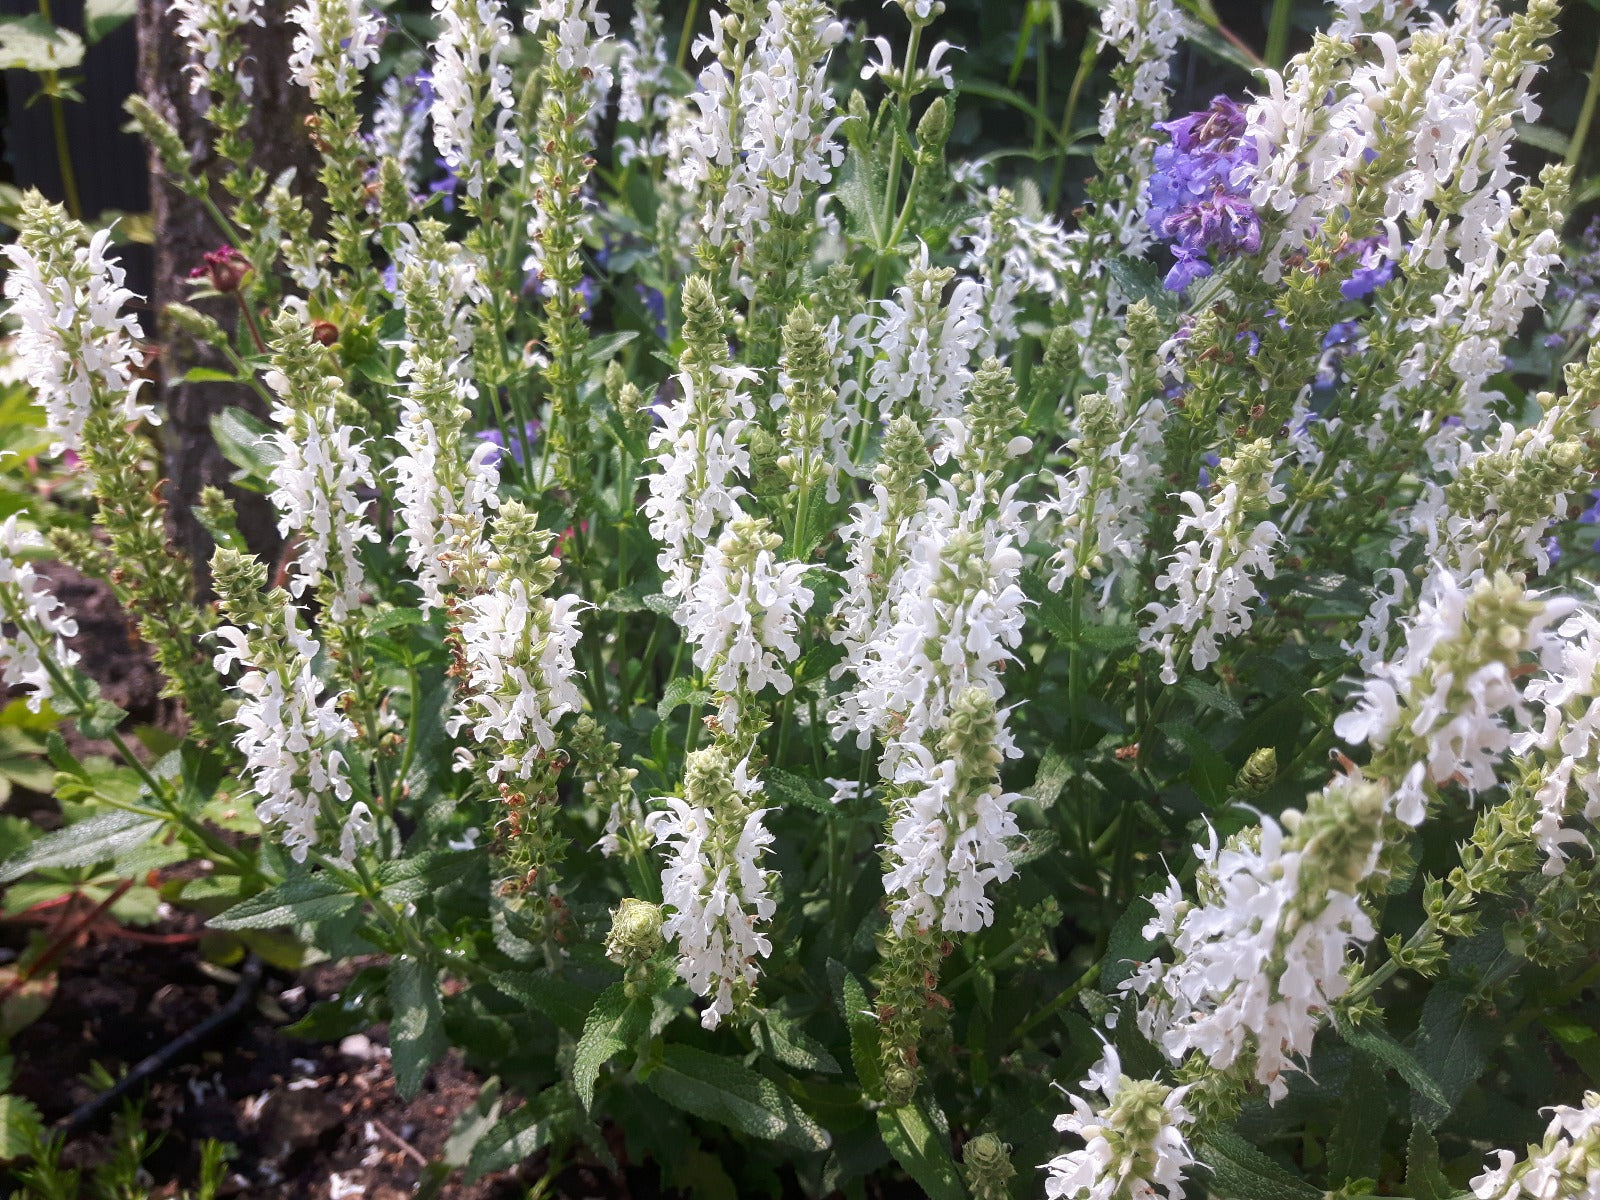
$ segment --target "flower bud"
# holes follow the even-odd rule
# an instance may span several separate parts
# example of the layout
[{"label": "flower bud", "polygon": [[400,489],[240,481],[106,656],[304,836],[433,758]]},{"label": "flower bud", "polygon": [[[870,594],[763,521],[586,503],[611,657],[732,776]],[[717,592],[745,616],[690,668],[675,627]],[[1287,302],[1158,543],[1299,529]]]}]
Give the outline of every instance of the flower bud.
[{"label": "flower bud", "polygon": [[605,950],[608,958],[627,968],[632,968],[646,963],[660,951],[664,943],[661,911],[657,905],[634,898],[625,898],[612,913],[612,926],[605,942]]}]

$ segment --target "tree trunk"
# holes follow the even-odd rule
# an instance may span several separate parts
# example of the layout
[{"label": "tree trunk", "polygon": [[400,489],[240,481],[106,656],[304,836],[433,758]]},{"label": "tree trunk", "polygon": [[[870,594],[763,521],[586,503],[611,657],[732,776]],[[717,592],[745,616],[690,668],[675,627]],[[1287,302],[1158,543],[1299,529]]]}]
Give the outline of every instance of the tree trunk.
[{"label": "tree trunk", "polygon": [[[253,550],[272,561],[281,545],[267,498],[227,483],[233,469],[220,453],[210,432],[211,416],[235,404],[265,416],[261,400],[250,387],[224,382],[185,382],[182,377],[194,366],[225,368],[211,349],[200,346],[160,321],[156,330],[146,330],[161,341],[160,368],[167,419],[164,442],[173,537],[194,560],[202,591],[209,591],[209,560],[213,542],[195,518],[194,508],[203,485],[220,485],[234,502],[239,528]],[[256,108],[249,129],[258,162],[270,179],[292,166],[301,180],[315,178],[315,153],[303,129],[309,109],[304,93],[289,82],[287,64],[292,31],[282,12],[283,0],[266,0],[266,28],[248,28]],[[193,153],[194,170],[215,182],[220,170],[211,146],[212,132],[205,119],[206,96],[191,94],[187,44],[174,30],[178,11],[166,0],[138,0],[139,87],[146,100],[172,123]],[[152,309],[158,316],[171,301],[189,301],[188,275],[207,251],[217,249],[222,237],[200,205],[167,182],[158,156],[149,153],[155,235]],[[224,297],[196,304],[231,331],[239,319],[236,306]],[[213,193],[221,204],[226,195],[218,185]]]}]

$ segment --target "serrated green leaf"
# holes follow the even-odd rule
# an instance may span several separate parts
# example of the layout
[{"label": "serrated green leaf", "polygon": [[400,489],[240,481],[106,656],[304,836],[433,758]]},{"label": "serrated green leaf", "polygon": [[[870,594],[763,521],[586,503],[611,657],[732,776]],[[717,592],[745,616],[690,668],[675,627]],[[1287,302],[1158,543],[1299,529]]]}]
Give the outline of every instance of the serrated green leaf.
[{"label": "serrated green leaf", "polygon": [[946,1142],[917,1102],[878,1110],[877,1117],[880,1134],[895,1159],[932,1200],[964,1200],[967,1194]]},{"label": "serrated green leaf", "polygon": [[485,1133],[473,1148],[465,1172],[467,1180],[472,1183],[485,1174],[512,1168],[537,1153],[551,1142],[556,1129],[556,1122],[548,1118],[535,1103],[531,1102],[503,1117]]},{"label": "serrated green leaf", "polygon": [[391,964],[388,992],[392,1014],[390,1025],[390,1041],[393,1070],[397,1089],[402,1097],[409,1098],[419,1090],[428,1069],[448,1048],[436,978],[433,970],[412,957],[399,957]]},{"label": "serrated green leaf", "polygon": [[96,739],[107,738],[122,725],[128,715],[126,711],[115,704],[102,698],[97,698],[90,705],[86,711],[76,716],[76,722],[80,731],[85,738]]},{"label": "serrated green leaf", "polygon": [[770,768],[762,774],[762,782],[767,796],[782,808],[804,807],[831,817],[837,814],[831,799],[831,793],[824,792],[821,785],[809,778],[776,768]]},{"label": "serrated green leaf", "polygon": [[248,410],[235,406],[213,414],[210,420],[211,432],[223,456],[249,478],[264,486],[281,456],[274,443],[265,439],[274,431],[271,426]]},{"label": "serrated green leaf", "polygon": [[657,715],[659,720],[667,720],[678,707],[689,703],[705,705],[713,698],[709,691],[698,687],[692,678],[685,676],[677,676],[668,682],[657,707]]},{"label": "serrated green leaf", "polygon": [[546,971],[516,972],[498,972],[491,981],[495,988],[531,1007],[556,1023],[563,1030],[575,1037],[580,1036],[598,994],[595,990],[566,977],[553,975]]},{"label": "serrated green leaf", "polygon": [[453,1124],[443,1152],[443,1162],[452,1167],[463,1167],[469,1162],[472,1154],[484,1137],[499,1122],[502,1106],[500,1081],[495,1076],[484,1082],[475,1101],[461,1112]]},{"label": "serrated green leaf", "polygon": [[646,609],[659,615],[669,617],[677,610],[678,602],[672,598],[660,593],[642,596],[641,602]]},{"label": "serrated green leaf", "polygon": [[0,1095],[0,1162],[9,1162],[25,1155],[46,1134],[41,1114],[32,1102],[20,1096],[6,1093]]},{"label": "serrated green leaf", "polygon": [[1414,1122],[1408,1139],[1405,1184],[1407,1193],[1416,1200],[1449,1200],[1458,1193],[1443,1173],[1438,1146],[1431,1132],[1420,1122]]},{"label": "serrated green leaf", "polygon": [[1180,681],[1179,688],[1202,706],[1216,710],[1233,719],[1243,718],[1243,712],[1238,702],[1223,689],[1192,676],[1187,676]]},{"label": "serrated green leaf", "polygon": [[1449,984],[1439,984],[1432,989],[1424,1003],[1415,1044],[1415,1057],[1420,1066],[1437,1084],[1437,1094],[1416,1093],[1413,1103],[1413,1116],[1434,1129],[1446,1118],[1468,1088],[1479,1076],[1486,1054],[1481,1019],[1468,1007],[1469,991]]},{"label": "serrated green leaf", "polygon": [[862,985],[839,961],[829,958],[827,967],[840,1014],[845,1019],[850,1035],[851,1060],[863,1093],[878,1097],[882,1092],[882,1073],[877,1020]]},{"label": "serrated green leaf", "polygon": [[1389,1105],[1383,1075],[1368,1055],[1357,1053],[1352,1058],[1350,1075],[1343,1088],[1338,1116],[1330,1133],[1326,1149],[1328,1181],[1332,1187],[1362,1179],[1376,1179],[1381,1169],[1383,1138],[1389,1119]]},{"label": "serrated green leaf", "polygon": [[1209,1192],[1222,1200],[1320,1200],[1322,1193],[1272,1160],[1231,1129],[1217,1129],[1203,1140],[1198,1158],[1212,1169]]},{"label": "serrated green leaf", "polygon": [[573,1085],[586,1112],[592,1107],[595,1087],[601,1067],[615,1055],[625,1050],[647,1030],[652,1007],[651,996],[647,993],[630,998],[625,983],[616,983],[602,992],[589,1012],[576,1048],[573,1070]]},{"label": "serrated green leaf", "polygon": [[1336,1015],[1334,1024],[1348,1045],[1379,1063],[1396,1071],[1417,1096],[1448,1112],[1451,1103],[1438,1083],[1412,1052],[1402,1045],[1380,1025],[1369,1020],[1357,1025]]},{"label": "serrated green leaf", "polygon": [[469,850],[435,850],[411,857],[386,861],[379,866],[375,876],[385,898],[396,904],[410,903],[435,892],[466,874],[481,862],[481,853]]},{"label": "serrated green leaf", "polygon": [[302,924],[315,924],[344,915],[360,903],[359,899],[331,875],[321,873],[297,876],[247,899],[210,919],[209,927],[223,930],[265,929]]},{"label": "serrated green leaf", "polygon": [[9,883],[35,871],[52,868],[89,866],[114,859],[120,854],[149,840],[165,825],[162,819],[125,811],[114,811],[80,821],[45,836],[32,843],[24,853],[0,866],[0,883]]},{"label": "serrated green leaf", "polygon": [[771,1080],[735,1060],[676,1043],[665,1047],[660,1064],[650,1071],[646,1083],[659,1097],[689,1113],[751,1135],[805,1150],[815,1151],[828,1149],[830,1136]]},{"label": "serrated green leaf", "polygon": [[1034,781],[1027,792],[1042,808],[1048,808],[1056,802],[1072,775],[1072,765],[1066,755],[1052,747],[1046,750],[1040,760]]},{"label": "serrated green leaf", "polygon": [[624,330],[593,338],[585,349],[585,356],[591,365],[604,365],[616,355],[618,351],[638,337],[638,331]]},{"label": "serrated green leaf", "polygon": [[778,1012],[769,1010],[764,1012],[752,1031],[758,1047],[784,1065],[796,1070],[829,1073],[841,1073],[842,1069],[837,1061],[822,1044],[805,1032],[799,1023]]}]

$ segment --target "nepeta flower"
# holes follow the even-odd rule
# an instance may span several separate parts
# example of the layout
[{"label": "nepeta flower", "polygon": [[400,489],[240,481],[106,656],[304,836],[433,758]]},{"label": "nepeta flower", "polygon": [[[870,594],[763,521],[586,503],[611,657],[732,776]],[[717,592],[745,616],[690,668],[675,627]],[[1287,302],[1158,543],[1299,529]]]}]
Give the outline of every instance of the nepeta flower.
[{"label": "nepeta flower", "polygon": [[145,420],[160,423],[155,408],[140,399],[145,381],[138,373],[143,365],[138,321],[122,309],[135,296],[122,285],[126,274],[118,259],[108,254],[111,230],[99,230],[83,245],[81,226],[67,219],[63,211],[40,209],[37,219],[25,225],[17,242],[4,248],[11,262],[3,293],[12,302],[7,313],[21,323],[14,347],[21,366],[45,413],[48,430],[56,440],[50,452],[57,455],[81,450],[85,419],[96,404],[104,404],[126,422]]},{"label": "nepeta flower", "polygon": [[1079,1086],[1081,1094],[1067,1093],[1073,1112],[1057,1117],[1054,1128],[1082,1139],[1085,1146],[1059,1155],[1046,1164],[1046,1195],[1053,1200],[1150,1200],[1158,1193],[1168,1200],[1182,1200],[1184,1170],[1195,1162],[1184,1135],[1194,1116],[1183,1106],[1188,1087],[1172,1088],[1156,1080],[1134,1080],[1123,1074],[1117,1050],[1107,1043],[1104,1054]]},{"label": "nepeta flower", "polygon": [[783,539],[770,531],[767,519],[745,517],[737,511],[718,541],[706,549],[702,564],[680,610],[686,638],[694,645],[693,661],[719,696],[718,722],[727,736],[736,737],[744,704],[767,685],[786,695],[794,685],[786,667],[799,658],[798,623],[813,601],[813,592],[800,583],[808,567],[800,561],[779,562],[774,553]]},{"label": "nepeta flower", "polygon": [[431,112],[435,144],[447,167],[464,183],[468,198],[480,200],[490,179],[508,166],[521,166],[523,149],[515,128],[511,68],[502,58],[512,41],[512,27],[500,0],[433,0],[433,12],[439,23],[431,75],[435,97]]},{"label": "nepeta flower", "polygon": [[55,696],[54,682],[44,660],[47,656],[60,669],[69,669],[79,661],[78,653],[67,647],[65,639],[76,636],[79,627],[31,564],[19,558],[23,553],[44,548],[44,541],[37,533],[19,528],[19,516],[15,513],[0,523],[0,622],[15,629],[15,635],[0,635],[0,685],[30,689],[27,699],[28,709],[36,713]]},{"label": "nepeta flower", "polygon": [[1544,1110],[1552,1113],[1542,1144],[1530,1145],[1522,1162],[1511,1151],[1496,1151],[1497,1164],[1470,1181],[1473,1194],[1480,1200],[1556,1200],[1560,1198],[1584,1199],[1600,1194],[1600,1092],[1589,1091],[1580,1107],[1557,1105]]},{"label": "nepeta flower", "polygon": [[1181,291],[1193,280],[1212,274],[1214,259],[1256,254],[1261,248],[1261,222],[1247,192],[1257,154],[1255,143],[1245,140],[1246,114],[1230,97],[1217,97],[1208,109],[1154,127],[1169,133],[1169,143],[1156,149],[1148,190],[1147,223],[1157,236],[1173,244],[1175,262],[1165,281],[1170,290]]},{"label": "nepeta flower", "polygon": [[751,776],[748,760],[735,761],[722,745],[691,752],[685,766],[684,797],[660,797],[656,802],[667,806],[647,816],[645,825],[667,856],[662,871],[662,899],[672,910],[661,931],[678,946],[678,972],[695,993],[711,999],[700,1020],[710,1030],[748,1001],[760,973],[758,959],[771,953],[771,940],[757,927],[771,918],[776,906],[768,894],[771,874],[760,865],[772,837],[762,822],[765,810],[756,807],[762,795],[760,783]]}]

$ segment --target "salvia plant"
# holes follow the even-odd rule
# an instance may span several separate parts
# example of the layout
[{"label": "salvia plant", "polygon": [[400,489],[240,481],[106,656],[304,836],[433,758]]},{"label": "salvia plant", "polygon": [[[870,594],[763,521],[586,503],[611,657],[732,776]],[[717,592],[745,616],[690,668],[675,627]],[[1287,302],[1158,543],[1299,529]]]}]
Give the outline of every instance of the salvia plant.
[{"label": "salvia plant", "polygon": [[[900,1170],[932,1197],[1518,1197],[1600,1196],[1599,1008],[1600,620],[1590,508],[1600,466],[1600,350],[1593,349],[1592,247],[1561,263],[1571,170],[1529,172],[1515,135],[1533,121],[1558,5],[1344,0],[1304,53],[1193,114],[1169,112],[1168,69],[1193,20],[1169,0],[1108,0],[1097,47],[1112,68],[1081,208],[1059,220],[1031,181],[946,155],[960,101],[937,0],[901,0],[850,28],[821,0],[730,0],[692,42],[693,78],[670,65],[662,13],[640,0],[623,30],[592,0],[434,0],[426,51],[392,46],[385,18],[353,0],[176,0],[221,175],[199,178],[182,137],[148,104],[130,109],[176,186],[203,204],[218,227],[196,303],[157,314],[229,362],[241,404],[216,422],[243,485],[270,497],[285,550],[258,558],[217,490],[198,506],[216,551],[195,564],[167,540],[157,388],[113,244],[35,194],[25,200],[5,286],[17,360],[94,513],[95,533],[0,525],[3,679],[114,745],[121,762],[80,763],[51,743],[78,820],[11,862],[5,876],[111,860],[132,870],[198,857],[165,893],[248,945],[287,927],[311,956],[380,956],[301,1029],[325,1037],[387,1020],[397,1085],[411,1093],[451,1045],[492,1081],[452,1142],[453,1161],[480,1173],[536,1154],[658,1165],[667,1185],[697,1194],[863,1194]],[[36,563],[51,554],[107,577],[188,716],[187,740],[160,758],[130,747],[67,644],[75,625]],[[253,161],[251,26],[283,20],[294,26],[288,73],[311,109],[316,175],[270,179]]]}]

